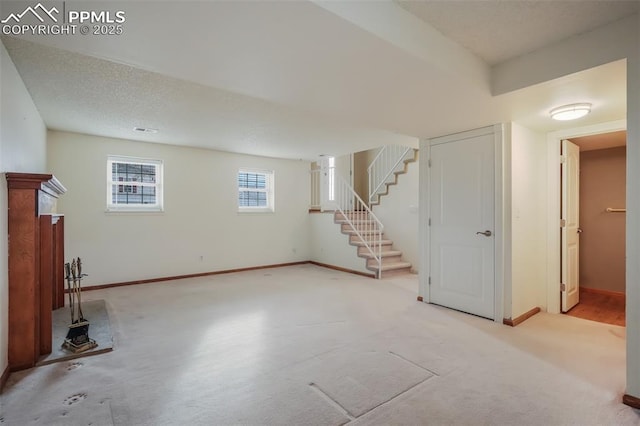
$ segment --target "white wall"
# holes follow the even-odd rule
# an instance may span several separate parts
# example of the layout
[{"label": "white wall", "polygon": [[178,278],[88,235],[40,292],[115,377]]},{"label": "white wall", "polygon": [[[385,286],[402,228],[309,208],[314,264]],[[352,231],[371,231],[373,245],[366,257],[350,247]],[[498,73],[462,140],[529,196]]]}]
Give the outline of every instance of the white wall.
[{"label": "white wall", "polygon": [[[49,168],[69,190],[59,201],[58,210],[65,214],[65,254],[67,259],[80,256],[87,274],[86,286],[111,283],[309,260],[309,162],[277,159],[189,148],[51,131],[49,135]],[[109,154],[159,159],[164,160],[164,213],[106,213],[106,161]],[[242,167],[275,170],[275,213],[237,213],[237,170]]]},{"label": "white wall", "polygon": [[419,160],[408,164],[406,173],[398,176],[397,185],[389,185],[389,193],[380,197],[380,204],[372,207],[373,213],[383,222],[385,236],[393,241],[394,250],[403,251],[403,259],[411,263],[413,272],[417,272],[419,268],[418,237],[419,217],[418,213],[419,197]]},{"label": "white wall", "polygon": [[547,222],[546,140],[545,135],[537,133],[516,123],[511,123],[511,198],[512,202],[511,217],[512,250],[511,293],[511,318],[515,318],[536,307],[546,308],[546,230]]},{"label": "white wall", "polygon": [[334,222],[334,217],[333,213],[326,213],[317,213],[309,214],[310,245],[311,247],[310,260],[355,271],[363,272],[369,274],[375,273],[366,269],[366,259],[357,256],[357,247],[349,244],[349,235],[341,233],[340,226]]},{"label": "white wall", "polygon": [[8,263],[7,230],[7,192],[5,172],[19,172],[44,173],[46,162],[46,128],[25,86],[3,44],[0,42],[0,91],[1,95],[0,106],[0,247],[0,375],[8,364],[8,275],[7,271]]}]

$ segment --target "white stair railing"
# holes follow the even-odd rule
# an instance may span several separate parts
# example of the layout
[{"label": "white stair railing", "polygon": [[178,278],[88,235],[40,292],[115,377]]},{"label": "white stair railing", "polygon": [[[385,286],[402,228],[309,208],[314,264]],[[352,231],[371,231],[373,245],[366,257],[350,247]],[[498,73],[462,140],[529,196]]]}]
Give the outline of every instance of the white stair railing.
[{"label": "white stair railing", "polygon": [[[346,225],[351,241],[357,242],[377,265],[377,278],[381,278],[382,272],[382,238],[384,226],[346,180],[333,169],[333,173],[329,173],[334,177],[329,181],[333,186],[333,190],[325,191],[328,199],[322,201],[323,210],[333,209],[337,219],[341,221],[342,225]],[[321,180],[322,173],[328,171],[311,170],[311,182],[317,182],[318,185],[322,185]]]},{"label": "white stair railing", "polygon": [[392,181],[390,177],[396,178],[392,174],[400,169],[399,168],[405,158],[412,148],[399,145],[389,145],[382,147],[368,168],[369,186],[369,203],[378,202],[379,194],[386,191],[386,184]]}]

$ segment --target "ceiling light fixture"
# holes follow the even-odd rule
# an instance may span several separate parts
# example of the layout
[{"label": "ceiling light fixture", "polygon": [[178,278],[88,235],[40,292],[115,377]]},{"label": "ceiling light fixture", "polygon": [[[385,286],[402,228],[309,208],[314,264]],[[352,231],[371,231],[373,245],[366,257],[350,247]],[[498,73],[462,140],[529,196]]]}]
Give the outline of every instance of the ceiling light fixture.
[{"label": "ceiling light fixture", "polygon": [[151,128],[135,127],[132,129],[137,132],[146,133],[151,133],[153,134],[158,133],[158,129]]},{"label": "ceiling light fixture", "polygon": [[550,115],[552,119],[557,120],[563,121],[572,120],[583,117],[591,112],[591,103],[576,103],[562,106],[555,108],[550,111]]}]

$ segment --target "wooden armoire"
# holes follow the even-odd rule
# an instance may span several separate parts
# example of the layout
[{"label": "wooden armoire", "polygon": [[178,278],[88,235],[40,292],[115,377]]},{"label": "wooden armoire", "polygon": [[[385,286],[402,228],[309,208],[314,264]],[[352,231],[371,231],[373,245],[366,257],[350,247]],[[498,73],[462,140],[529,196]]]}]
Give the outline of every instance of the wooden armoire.
[{"label": "wooden armoire", "polygon": [[14,371],[34,367],[40,357],[52,352],[52,310],[59,308],[64,306],[64,217],[57,212],[57,198],[66,192],[64,186],[51,174],[6,173],[8,193],[8,342],[8,362],[10,371]]}]

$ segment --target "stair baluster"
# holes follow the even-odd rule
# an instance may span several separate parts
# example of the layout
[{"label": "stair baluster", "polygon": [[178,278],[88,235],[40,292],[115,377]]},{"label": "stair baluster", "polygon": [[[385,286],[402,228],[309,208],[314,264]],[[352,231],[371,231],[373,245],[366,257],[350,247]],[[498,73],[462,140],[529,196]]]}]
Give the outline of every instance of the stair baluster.
[{"label": "stair baluster", "polygon": [[343,224],[346,224],[351,234],[350,239],[353,237],[362,243],[366,250],[378,265],[376,277],[381,279],[382,271],[382,237],[384,226],[346,180],[335,171],[335,199],[329,201],[329,205],[331,205],[335,208],[336,216],[340,215],[343,219]]},{"label": "stair baluster", "polygon": [[378,153],[368,168],[369,186],[369,203],[376,204],[379,202],[379,198],[381,194],[386,193],[388,184],[393,181],[388,180],[393,177],[395,180],[395,175],[400,169],[400,165],[407,160],[407,154],[413,150],[413,148],[397,145],[389,145],[381,147]]}]

